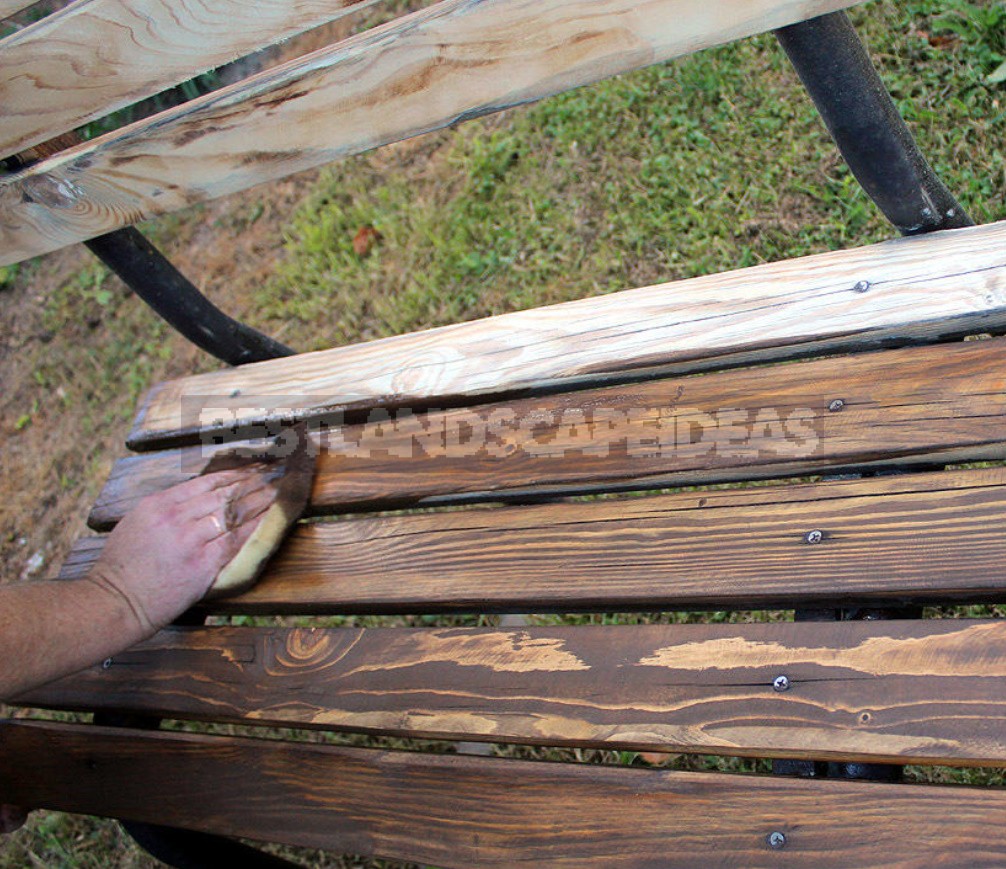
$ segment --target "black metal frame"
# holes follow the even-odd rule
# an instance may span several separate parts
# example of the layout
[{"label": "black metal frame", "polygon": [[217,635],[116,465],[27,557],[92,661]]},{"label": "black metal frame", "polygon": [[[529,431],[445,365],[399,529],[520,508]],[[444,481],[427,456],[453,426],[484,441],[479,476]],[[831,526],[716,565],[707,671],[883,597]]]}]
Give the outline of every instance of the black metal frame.
[{"label": "black metal frame", "polygon": [[161,254],[159,250],[134,227],[127,227],[87,241],[86,246],[161,317],[194,344],[224,362],[235,365],[292,355],[292,349],[231,318],[216,307]]},{"label": "black metal frame", "polygon": [[922,155],[879,76],[846,13],[836,12],[777,30],[775,34],[797,72],[843,156],[859,183],[901,234],[910,235],[973,225],[973,221],[945,186]]},{"label": "black metal frame", "polygon": [[[775,34],[800,76],[837,145],[860,184],[899,232],[908,235],[972,225],[971,219],[921,155],[845,12],[836,12],[778,30]],[[120,230],[87,242],[89,248],[159,314],[195,344],[229,364],[239,364],[292,354],[292,350],[221,313],[135,229]],[[283,869],[294,865],[226,838],[167,827],[127,823],[125,827],[137,842],[157,858],[180,869],[208,869],[230,862],[266,869]],[[781,774],[900,780],[902,767],[888,764],[851,764],[781,760],[773,761],[773,771]],[[800,620],[907,617],[918,613],[895,610],[799,610],[795,616]]]}]

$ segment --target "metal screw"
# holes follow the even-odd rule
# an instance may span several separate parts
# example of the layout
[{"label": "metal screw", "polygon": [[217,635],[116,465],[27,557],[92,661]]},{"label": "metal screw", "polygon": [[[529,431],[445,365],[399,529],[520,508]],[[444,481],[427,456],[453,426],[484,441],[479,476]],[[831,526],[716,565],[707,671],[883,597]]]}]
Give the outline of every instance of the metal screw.
[{"label": "metal screw", "polygon": [[779,692],[783,692],[789,689],[790,685],[790,681],[786,675],[778,675],[773,681],[772,686],[775,691]]},{"label": "metal screw", "polygon": [[780,831],[772,831],[767,837],[767,842],[770,848],[778,850],[786,846],[786,835]]},{"label": "metal screw", "polygon": [[821,530],[814,529],[806,533],[804,537],[805,542],[809,544],[817,544],[822,542],[824,534]]},{"label": "metal screw", "polygon": [[832,412],[836,412],[841,410],[845,405],[844,400],[839,398],[831,401],[828,406],[828,410]]},{"label": "metal screw", "polygon": [[230,394],[230,397],[233,398],[237,397],[241,394],[241,390],[238,388],[234,388]]},{"label": "metal screw", "polygon": [[113,660],[110,656],[104,660],[102,664],[102,669],[108,669],[112,666]]},{"label": "metal screw", "polygon": [[854,292],[861,293],[868,291],[871,285],[869,281],[864,280],[860,280],[852,288]]}]

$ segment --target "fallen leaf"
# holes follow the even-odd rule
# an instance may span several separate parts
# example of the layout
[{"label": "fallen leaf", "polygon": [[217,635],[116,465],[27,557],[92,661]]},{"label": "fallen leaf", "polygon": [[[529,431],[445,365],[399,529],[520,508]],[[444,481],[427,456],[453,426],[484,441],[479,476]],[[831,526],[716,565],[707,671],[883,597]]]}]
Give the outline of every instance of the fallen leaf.
[{"label": "fallen leaf", "polygon": [[932,47],[940,49],[946,49],[955,46],[959,41],[957,36],[951,35],[941,35],[929,34],[928,41]]},{"label": "fallen leaf", "polygon": [[381,238],[381,234],[371,225],[366,225],[359,228],[352,241],[354,252],[361,258],[367,256],[371,251],[373,247]]}]

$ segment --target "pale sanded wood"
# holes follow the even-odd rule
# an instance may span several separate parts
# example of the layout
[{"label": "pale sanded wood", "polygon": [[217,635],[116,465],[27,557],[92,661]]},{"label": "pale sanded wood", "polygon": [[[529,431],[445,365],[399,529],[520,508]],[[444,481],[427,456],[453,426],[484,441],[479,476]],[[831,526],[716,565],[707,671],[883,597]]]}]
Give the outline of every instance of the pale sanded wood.
[{"label": "pale sanded wood", "polygon": [[40,163],[0,184],[0,265],[10,263],[198,202],[231,193],[342,157],[708,47],[854,5],[858,0],[679,0],[596,0],[587,7],[577,0],[444,0],[436,5],[265,72]]},{"label": "pale sanded wood", "polygon": [[691,371],[723,364],[782,358],[843,347],[869,347],[896,340],[926,341],[942,335],[1006,327],[1006,222],[938,233],[602,296],[166,382],[147,394],[129,439],[132,447],[151,448],[173,437],[191,441],[215,419],[252,423],[281,416],[312,417],[331,407],[361,408],[416,403],[437,407],[446,402],[475,403],[479,395],[558,385],[571,386],[652,370]]},{"label": "pale sanded wood", "polygon": [[34,4],[37,0],[0,0],[0,20],[12,16],[18,12]]},{"label": "pale sanded wood", "polygon": [[[399,417],[396,422],[348,426],[314,438],[318,455],[312,511],[370,509],[549,492],[560,493],[691,484],[766,476],[803,475],[840,467],[1006,458],[1006,341],[1000,339],[821,359],[798,364],[737,370]],[[117,461],[88,521],[95,530],[107,530],[144,496],[198,475],[217,451],[233,447],[208,445],[137,454]]]},{"label": "pale sanded wood", "polygon": [[[1006,539],[999,528],[1006,508],[1003,468],[913,475],[905,481],[862,480],[717,493],[699,491],[672,495],[366,518],[304,524],[294,531],[267,568],[261,583],[239,597],[213,602],[211,611],[237,613],[362,613],[466,611],[511,611],[783,607],[804,604],[965,600],[998,602],[1006,592]],[[60,574],[66,580],[84,575],[100,553],[100,540],[81,543]],[[821,531],[820,543],[807,544],[807,533]]]},{"label": "pale sanded wood", "polygon": [[[1000,822],[1006,807],[1003,790],[796,779],[428,755],[180,733],[155,733],[18,721],[0,723],[0,787],[7,799],[69,812],[90,812],[222,834],[408,860],[441,867],[530,866],[612,869],[693,868],[715,856],[718,865],[751,867],[912,866],[966,867],[998,865],[1006,861],[1006,839]],[[774,851],[767,842],[772,832],[783,832],[786,847]]]},{"label": "pale sanded wood", "polygon": [[[997,764],[1006,761],[1006,621],[933,620],[691,625],[575,626],[509,629],[454,628],[436,629],[208,628],[170,629],[98,666],[23,695],[17,702],[29,706],[134,712],[163,717],[372,732],[387,735],[602,748],[909,763]],[[773,687],[779,675],[789,679],[785,692]]]},{"label": "pale sanded wood", "polygon": [[374,3],[379,0],[279,0],[251,3],[234,0],[79,0],[0,42],[0,105],[4,105],[4,123],[0,133],[0,155],[10,155],[274,43]]}]

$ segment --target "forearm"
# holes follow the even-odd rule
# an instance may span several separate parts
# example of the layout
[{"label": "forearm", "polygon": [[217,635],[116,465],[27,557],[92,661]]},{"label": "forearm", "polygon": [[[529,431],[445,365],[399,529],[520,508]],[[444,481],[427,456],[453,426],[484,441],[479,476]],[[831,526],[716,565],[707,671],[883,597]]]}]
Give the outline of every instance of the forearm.
[{"label": "forearm", "polygon": [[100,582],[85,579],[65,582],[34,582],[0,587],[0,700],[10,699],[29,688],[78,671],[117,653],[143,639],[145,632],[126,600]]}]

